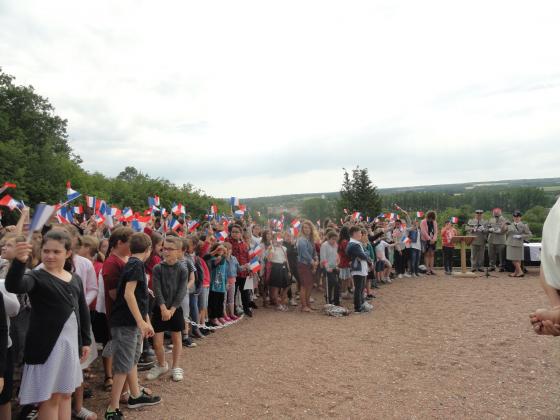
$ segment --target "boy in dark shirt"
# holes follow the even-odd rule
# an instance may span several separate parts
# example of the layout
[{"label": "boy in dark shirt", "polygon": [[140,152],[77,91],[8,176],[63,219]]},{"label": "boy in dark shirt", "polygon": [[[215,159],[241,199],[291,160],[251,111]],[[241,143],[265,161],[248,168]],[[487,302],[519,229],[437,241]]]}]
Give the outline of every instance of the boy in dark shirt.
[{"label": "boy in dark shirt", "polygon": [[111,327],[113,354],[113,384],[110,403],[105,414],[105,419],[117,420],[125,418],[119,409],[119,399],[126,379],[130,388],[130,396],[127,404],[129,408],[137,408],[161,403],[161,397],[146,394],[138,385],[137,365],[142,349],[142,342],[144,337],[151,337],[155,334],[148,315],[148,291],[144,263],[151,253],[151,241],[148,235],[141,233],[135,233],[130,238],[130,249],[131,255],[123,270],[109,322]]}]

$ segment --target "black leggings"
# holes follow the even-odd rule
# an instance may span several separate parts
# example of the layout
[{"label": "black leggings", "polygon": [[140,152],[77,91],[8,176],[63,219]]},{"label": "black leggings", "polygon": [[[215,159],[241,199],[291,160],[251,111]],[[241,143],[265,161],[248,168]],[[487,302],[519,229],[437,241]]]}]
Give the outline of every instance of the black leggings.
[{"label": "black leggings", "polygon": [[248,311],[250,308],[250,300],[251,302],[250,295],[251,291],[249,290],[244,290],[246,279],[245,277],[238,277],[237,276],[236,281],[235,296],[236,294],[237,296],[238,290],[241,295],[242,304],[243,308],[244,311]]}]

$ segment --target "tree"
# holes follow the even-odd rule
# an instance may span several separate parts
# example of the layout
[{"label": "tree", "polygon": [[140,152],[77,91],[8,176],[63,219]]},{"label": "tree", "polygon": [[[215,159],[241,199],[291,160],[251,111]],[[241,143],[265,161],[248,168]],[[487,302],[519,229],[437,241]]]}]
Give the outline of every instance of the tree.
[{"label": "tree", "polygon": [[377,189],[369,178],[368,169],[357,166],[352,172],[351,178],[348,172],[344,167],[343,183],[340,193],[339,210],[346,209],[350,212],[356,211],[361,212],[364,216],[368,215],[373,217],[380,213],[381,207],[381,198],[378,193]]},{"label": "tree", "polygon": [[323,221],[327,218],[331,218],[335,217],[336,213],[335,207],[335,201],[331,199],[317,197],[304,200],[301,206],[301,211],[304,217],[310,220],[314,223],[318,220]]}]

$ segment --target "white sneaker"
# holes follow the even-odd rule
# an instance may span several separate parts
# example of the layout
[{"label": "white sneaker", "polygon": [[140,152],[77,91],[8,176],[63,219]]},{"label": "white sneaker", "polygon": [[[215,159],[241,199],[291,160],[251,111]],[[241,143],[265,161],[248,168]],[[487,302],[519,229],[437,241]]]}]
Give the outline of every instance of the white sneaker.
[{"label": "white sneaker", "polygon": [[406,274],[405,272],[404,277],[408,278],[412,277],[411,274],[407,273]]},{"label": "white sneaker", "polygon": [[158,378],[162,375],[168,372],[169,368],[167,363],[165,363],[165,366],[161,366],[157,365],[151,368],[147,375],[147,379],[150,380],[154,380]]},{"label": "white sneaker", "polygon": [[183,374],[184,372],[182,368],[173,368],[172,371],[172,377],[173,381],[178,382],[183,380]]},{"label": "white sneaker", "polygon": [[403,277],[402,273],[401,275],[400,273],[398,276],[399,279],[402,279]]},{"label": "white sneaker", "polygon": [[298,306],[298,304],[295,300],[295,299],[292,298],[289,302],[290,305],[293,306]]},{"label": "white sneaker", "polygon": [[310,303],[314,303],[315,301],[313,297],[310,297],[309,300]]},{"label": "white sneaker", "polygon": [[391,284],[392,282],[392,281],[388,276],[386,279],[385,277],[385,282]]}]

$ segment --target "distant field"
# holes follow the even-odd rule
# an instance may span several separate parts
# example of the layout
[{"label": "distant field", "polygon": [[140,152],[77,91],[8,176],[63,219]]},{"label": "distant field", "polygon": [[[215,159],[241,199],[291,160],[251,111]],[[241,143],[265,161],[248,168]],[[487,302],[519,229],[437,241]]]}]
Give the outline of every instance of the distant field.
[{"label": "distant field", "polygon": [[560,185],[556,186],[547,186],[543,187],[543,190],[546,192],[553,192],[560,191]]}]

